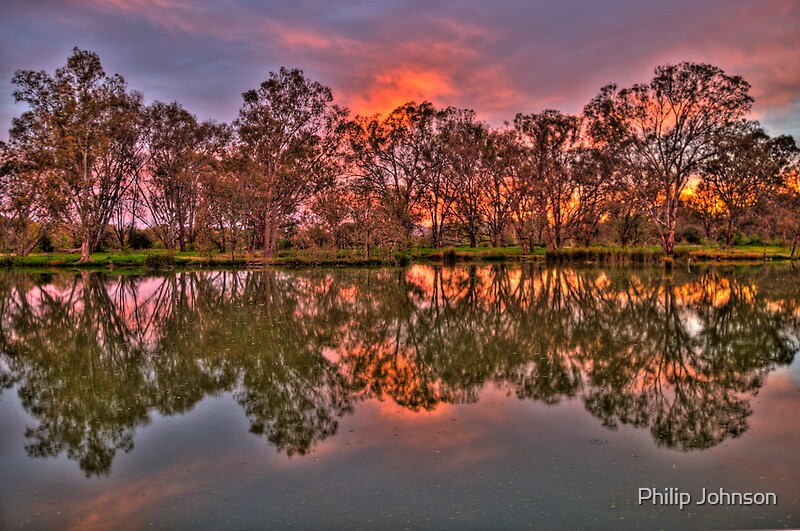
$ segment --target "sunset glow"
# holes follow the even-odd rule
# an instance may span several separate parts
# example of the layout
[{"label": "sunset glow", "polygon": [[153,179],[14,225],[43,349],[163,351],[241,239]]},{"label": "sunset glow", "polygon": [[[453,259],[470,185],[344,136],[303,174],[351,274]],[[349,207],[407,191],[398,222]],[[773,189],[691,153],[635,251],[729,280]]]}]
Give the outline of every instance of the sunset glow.
[{"label": "sunset glow", "polygon": [[362,115],[380,114],[384,116],[396,108],[409,101],[441,100],[452,96],[456,91],[439,71],[420,71],[399,69],[376,75],[371,84],[364,89],[364,94],[354,96],[351,100],[350,106],[355,113]]},{"label": "sunset glow", "polygon": [[612,80],[624,85],[647,78],[655,64],[689,61],[715,63],[728,72],[742,75],[751,83],[757,103],[752,113],[774,134],[787,133],[800,137],[800,68],[795,54],[800,45],[800,6],[794,1],[735,2],[644,4],[635,7],[619,2],[576,9],[548,2],[491,5],[480,2],[407,3],[401,7],[382,2],[364,5],[345,2],[320,10],[311,5],[264,5],[232,0],[220,3],[166,0],[37,2],[5,2],[0,36],[4,56],[0,65],[0,120],[4,125],[0,140],[7,140],[11,117],[19,113],[11,96],[10,79],[17,68],[53,69],[74,46],[97,50],[109,71],[122,73],[134,89],[141,90],[149,100],[180,101],[200,117],[228,121],[235,117],[242,92],[256,86],[280,66],[295,67],[333,88],[337,102],[349,107],[354,114],[385,114],[399,104],[414,100],[476,109],[480,118],[498,126],[520,112],[538,112],[548,107],[571,113],[577,112],[599,88]]}]

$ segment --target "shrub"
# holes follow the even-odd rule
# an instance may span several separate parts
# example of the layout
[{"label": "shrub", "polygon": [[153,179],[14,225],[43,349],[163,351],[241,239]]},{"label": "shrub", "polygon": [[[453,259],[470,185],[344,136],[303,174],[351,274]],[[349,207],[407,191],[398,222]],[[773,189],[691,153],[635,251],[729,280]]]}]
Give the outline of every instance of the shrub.
[{"label": "shrub", "polygon": [[54,246],[51,239],[50,235],[44,234],[40,240],[37,246],[41,252],[46,253],[52,253],[54,250]]},{"label": "shrub", "polygon": [[150,249],[153,245],[153,243],[147,232],[138,228],[134,228],[130,234],[129,239],[129,245],[131,249],[136,250]]},{"label": "shrub", "polygon": [[754,234],[752,235],[751,235],[747,238],[743,238],[743,245],[763,245],[764,243],[761,238],[758,234]]},{"label": "shrub", "polygon": [[691,225],[686,227],[685,227],[680,231],[678,235],[678,239],[692,245],[697,245],[701,243],[703,236],[703,232],[696,226]]},{"label": "shrub", "polygon": [[175,256],[171,253],[159,253],[155,254],[151,254],[146,257],[144,263],[146,269],[155,270],[173,268],[175,265]]},{"label": "shrub", "polygon": [[121,248],[118,238],[114,231],[110,226],[106,226],[96,246],[95,252],[105,252],[113,250],[117,250]]},{"label": "shrub", "polygon": [[398,254],[396,255],[395,256],[395,262],[396,264],[401,266],[405,266],[409,265],[410,261],[410,259],[407,255],[403,254]]}]

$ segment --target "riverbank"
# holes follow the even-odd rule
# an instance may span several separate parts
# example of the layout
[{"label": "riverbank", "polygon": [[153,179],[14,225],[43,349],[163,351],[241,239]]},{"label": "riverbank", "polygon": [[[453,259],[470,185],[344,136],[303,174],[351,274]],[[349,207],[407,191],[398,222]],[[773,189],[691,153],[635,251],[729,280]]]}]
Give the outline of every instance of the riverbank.
[{"label": "riverbank", "polygon": [[150,270],[177,268],[195,269],[216,268],[293,267],[373,267],[408,264],[417,262],[451,264],[458,263],[513,262],[584,263],[618,265],[635,264],[736,262],[747,263],[794,260],[800,258],[797,254],[792,259],[791,248],[765,245],[735,247],[731,249],[709,246],[678,246],[672,256],[666,256],[659,246],[630,248],[612,247],[566,248],[558,253],[551,253],[538,246],[531,252],[523,253],[521,247],[465,247],[440,249],[418,248],[393,253],[377,251],[367,258],[359,250],[321,251],[294,250],[279,252],[276,257],[265,261],[260,254],[204,254],[197,252],[133,251],[129,252],[93,253],[89,262],[79,262],[80,255],[67,253],[44,253],[25,256],[0,255],[0,267],[16,269],[38,268],[99,269],[132,268]]},{"label": "riverbank", "polygon": [[792,257],[791,248],[778,246],[763,245],[755,246],[750,245],[733,248],[708,246],[677,246],[672,255],[666,255],[659,246],[631,248],[611,247],[567,248],[555,253],[547,252],[545,258],[549,263],[564,263],[623,264],[692,263],[696,264],[707,263],[749,263],[796,260],[800,257],[796,254]]}]

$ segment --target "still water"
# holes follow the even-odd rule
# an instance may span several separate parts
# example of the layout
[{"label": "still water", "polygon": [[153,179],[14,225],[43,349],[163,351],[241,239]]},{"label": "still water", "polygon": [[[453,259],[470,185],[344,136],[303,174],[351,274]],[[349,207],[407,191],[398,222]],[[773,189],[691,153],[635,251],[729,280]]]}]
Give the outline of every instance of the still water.
[{"label": "still water", "polygon": [[[800,527],[800,280],[789,267],[676,271],[641,269],[575,269],[498,265],[445,268],[415,266],[407,269],[189,272],[156,276],[0,273],[0,528],[285,528],[575,528],[757,528]],[[716,493],[773,493],[777,502],[769,505],[697,505],[705,491]],[[676,503],[678,492],[692,497],[682,509]],[[638,497],[657,492],[658,505]]]}]

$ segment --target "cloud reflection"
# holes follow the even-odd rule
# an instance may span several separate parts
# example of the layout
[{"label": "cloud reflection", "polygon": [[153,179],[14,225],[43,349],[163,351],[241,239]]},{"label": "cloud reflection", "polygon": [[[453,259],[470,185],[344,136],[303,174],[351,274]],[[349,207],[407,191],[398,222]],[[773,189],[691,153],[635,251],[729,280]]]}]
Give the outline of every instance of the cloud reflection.
[{"label": "cloud reflection", "polygon": [[747,431],[752,399],[773,369],[791,362],[799,349],[797,294],[781,279],[782,271],[750,277],[709,270],[697,277],[662,277],[659,271],[603,271],[500,266],[448,268],[416,266],[407,270],[188,272],[149,278],[95,274],[34,276],[12,273],[0,276],[0,366],[5,387],[16,385],[23,406],[38,423],[26,429],[27,452],[36,458],[66,454],[88,475],[108,475],[117,453],[132,451],[135,432],[145,429],[154,413],[167,416],[186,414],[206,397],[230,392],[248,420],[250,431],[286,455],[304,455],[338,432],[340,420],[362,401],[386,403],[390,411],[443,414],[453,405],[477,403],[488,385],[517,398],[550,404],[576,398],[609,430],[624,424],[649,429],[657,445],[683,450],[705,449]]}]

